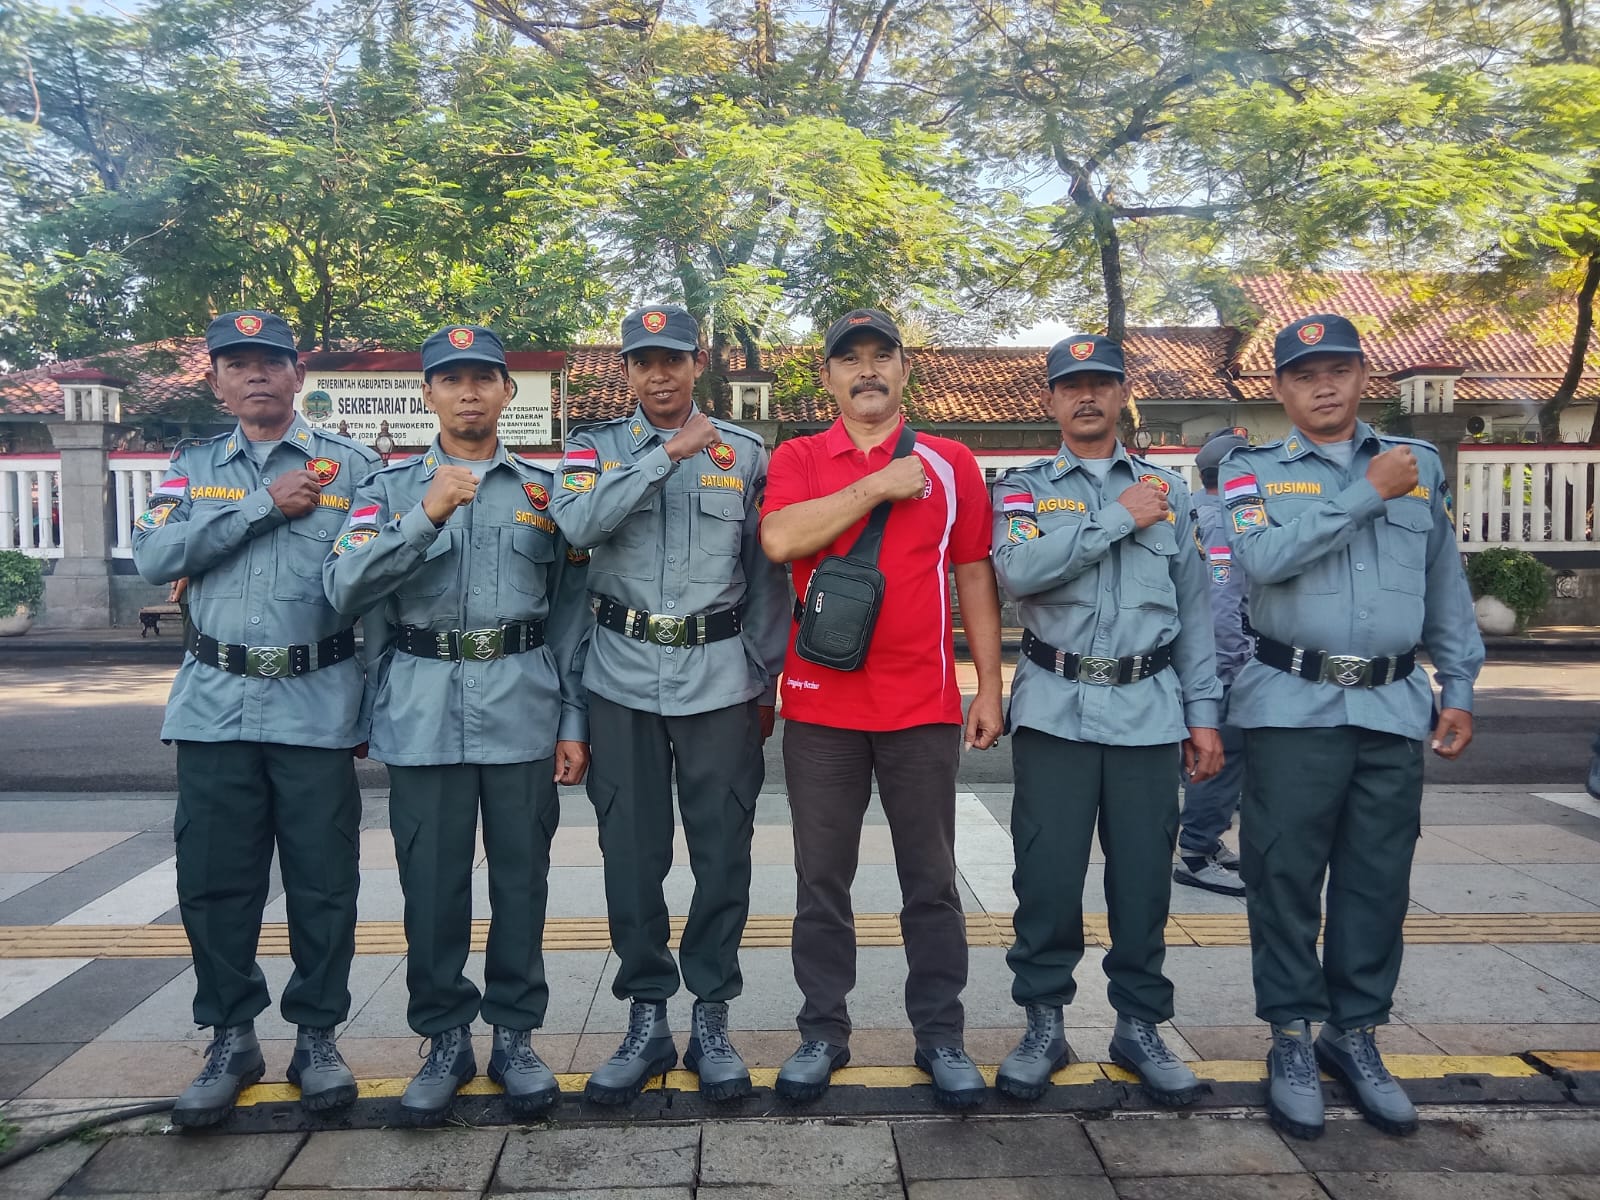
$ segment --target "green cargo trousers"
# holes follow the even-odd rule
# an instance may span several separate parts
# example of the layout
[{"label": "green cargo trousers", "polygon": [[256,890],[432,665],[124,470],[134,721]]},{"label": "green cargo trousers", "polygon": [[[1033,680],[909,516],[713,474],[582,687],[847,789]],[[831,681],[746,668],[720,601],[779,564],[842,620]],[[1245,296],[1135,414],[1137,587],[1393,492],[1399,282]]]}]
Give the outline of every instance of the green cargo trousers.
[{"label": "green cargo trousers", "polygon": [[1121,1015],[1158,1023],[1172,1018],[1174,989],[1163,973],[1165,928],[1170,902],[1172,858],[1179,824],[1178,745],[1114,746],[1072,741],[1022,726],[1012,736],[1015,787],[1011,821],[1015,860],[1013,886],[1019,903],[1014,917],[1015,941],[1006,957],[1014,976],[1012,994],[1018,1004],[1070,1005],[1076,993],[1074,973],[1084,954],[1083,889],[1096,827],[1106,856],[1104,881],[1112,946],[1103,960],[1111,1006]]},{"label": "green cargo trousers", "polygon": [[[408,1024],[420,1036],[431,1037],[481,1016],[491,1024],[519,1030],[540,1028],[547,1010],[548,992],[542,954],[551,842],[559,822],[559,800],[554,779],[554,758],[512,764],[390,767],[390,820],[404,900],[404,922],[407,941]],[[488,870],[490,918],[483,993],[463,974],[472,936],[472,873],[480,808]]]},{"label": "green cargo trousers", "polygon": [[[1387,1022],[1403,954],[1402,928],[1409,901],[1409,877],[1419,830],[1423,775],[1422,743],[1391,734],[1345,726],[1313,729],[1261,728],[1246,730],[1246,782],[1241,808],[1241,872],[1246,883],[1257,1016],[1266,1021],[1328,1020],[1345,1029]],[[1324,876],[1328,885],[1323,959],[1317,955]]]},{"label": "green cargo trousers", "polygon": [[754,815],[765,767],[755,700],[704,713],[670,717],[618,705],[591,692],[588,709],[592,760],[587,791],[597,812],[611,940],[620,965],[611,990],[618,999],[663,1001],[678,991],[680,971],[668,947],[670,917],[662,888],[673,858],[674,817],[672,783],[676,774],[679,808],[695,886],[680,944],[682,981],[698,1000],[728,1001],[743,990],[737,954],[748,914]]},{"label": "green cargo trousers", "polygon": [[229,1026],[251,1021],[271,1003],[256,955],[275,846],[284,887],[293,971],[280,1000],[281,1015],[291,1024],[323,1028],[343,1023],[349,1012],[348,976],[354,952],[361,802],[351,751],[263,743],[178,741],[177,750],[178,800],[174,823],[179,906],[197,972],[193,1019],[203,1026]]}]

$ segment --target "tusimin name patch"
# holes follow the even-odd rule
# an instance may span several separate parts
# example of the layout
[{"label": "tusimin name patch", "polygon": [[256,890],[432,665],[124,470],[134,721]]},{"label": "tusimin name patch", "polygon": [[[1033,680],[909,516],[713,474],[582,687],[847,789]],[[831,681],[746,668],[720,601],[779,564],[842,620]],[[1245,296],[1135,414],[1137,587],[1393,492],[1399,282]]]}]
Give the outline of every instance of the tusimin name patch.
[{"label": "tusimin name patch", "polygon": [[1301,481],[1286,481],[1284,482],[1268,482],[1265,486],[1266,494],[1271,495],[1285,495],[1289,494],[1320,495],[1323,489],[1321,482]]}]

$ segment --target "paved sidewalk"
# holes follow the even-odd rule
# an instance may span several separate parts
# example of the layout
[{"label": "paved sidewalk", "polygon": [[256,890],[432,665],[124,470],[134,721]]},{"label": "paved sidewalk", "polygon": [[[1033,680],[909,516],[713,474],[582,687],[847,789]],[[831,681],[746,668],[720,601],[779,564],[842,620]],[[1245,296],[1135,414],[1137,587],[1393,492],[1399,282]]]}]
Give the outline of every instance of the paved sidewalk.
[{"label": "paved sidewalk", "polygon": [[121,1137],[102,1143],[69,1143],[41,1153],[0,1175],[0,1194],[9,1200],[151,1194],[282,1200],[424,1197],[441,1200],[513,1195],[631,1200],[1035,1200],[1373,1200],[1600,1200],[1600,1112],[1574,1112],[1535,1121],[1503,1113],[1428,1120],[1413,1139],[1387,1138],[1359,1121],[1333,1120],[1324,1139],[1309,1144],[1282,1138],[1262,1120],[1219,1117],[1085,1121],[1067,1117],[839,1123],[752,1121],[620,1128],[450,1129],[432,1133],[377,1131],[178,1137]]}]

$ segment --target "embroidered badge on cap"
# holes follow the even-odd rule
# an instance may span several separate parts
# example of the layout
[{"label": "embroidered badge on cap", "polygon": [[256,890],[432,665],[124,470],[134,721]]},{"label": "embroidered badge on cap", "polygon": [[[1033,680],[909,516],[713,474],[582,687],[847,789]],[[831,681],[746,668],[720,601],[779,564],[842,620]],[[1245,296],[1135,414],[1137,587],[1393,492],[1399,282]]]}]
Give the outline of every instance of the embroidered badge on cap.
[{"label": "embroidered badge on cap", "polygon": [[1257,479],[1254,475],[1246,475],[1226,482],[1223,486],[1223,498],[1225,503],[1231,505],[1259,498],[1261,493]]},{"label": "embroidered badge on cap", "polygon": [[646,330],[652,334],[659,333],[663,330],[667,322],[667,317],[665,313],[657,310],[651,310],[641,315],[641,323]]},{"label": "embroidered badge on cap", "polygon": [[242,334],[248,337],[257,336],[263,327],[263,321],[254,315],[244,314],[235,318],[234,323],[237,330]]},{"label": "embroidered badge on cap", "polygon": [[1319,322],[1313,322],[1302,327],[1297,331],[1297,336],[1302,343],[1308,345],[1318,344],[1323,338],[1325,331],[1324,325]]},{"label": "embroidered badge on cap", "polygon": [[1230,510],[1234,531],[1242,533],[1249,530],[1266,526],[1268,522],[1264,506],[1259,500],[1252,499],[1238,504]]},{"label": "embroidered badge on cap", "polygon": [[336,555],[341,555],[366,543],[377,536],[377,530],[369,526],[359,528],[349,529],[341,534],[334,544],[332,552]]},{"label": "embroidered badge on cap", "polygon": [[707,452],[715,464],[722,470],[727,470],[733,467],[736,461],[736,454],[734,448],[725,442],[720,441],[711,445]]},{"label": "embroidered badge on cap", "polygon": [[853,326],[865,324],[872,321],[872,316],[867,314],[852,316],[847,319],[847,323]]},{"label": "embroidered badge on cap", "polygon": [[307,460],[306,469],[312,473],[320,486],[326,487],[336,479],[341,469],[341,464],[334,460],[324,457]]},{"label": "embroidered badge on cap", "polygon": [[452,346],[458,349],[466,349],[471,347],[475,340],[475,334],[473,330],[465,328],[456,328],[450,330],[447,336]]},{"label": "embroidered badge on cap", "polygon": [[1075,360],[1083,361],[1091,357],[1094,351],[1094,346],[1092,342],[1085,341],[1069,344],[1069,351]]},{"label": "embroidered badge on cap", "polygon": [[534,509],[542,511],[548,507],[549,501],[549,493],[543,484],[535,482],[523,483],[524,491]]},{"label": "embroidered badge on cap", "polygon": [[1170,494],[1170,484],[1160,476],[1152,473],[1146,473],[1139,476],[1138,481],[1151,485],[1164,495]]}]

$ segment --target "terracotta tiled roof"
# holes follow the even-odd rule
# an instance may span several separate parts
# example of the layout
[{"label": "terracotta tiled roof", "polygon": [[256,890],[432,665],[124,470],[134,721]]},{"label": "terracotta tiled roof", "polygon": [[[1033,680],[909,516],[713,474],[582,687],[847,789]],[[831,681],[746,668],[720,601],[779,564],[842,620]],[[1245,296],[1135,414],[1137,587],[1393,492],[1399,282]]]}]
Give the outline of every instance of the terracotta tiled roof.
[{"label": "terracotta tiled roof", "polygon": [[[920,419],[941,424],[1029,423],[1048,420],[1038,404],[1046,354],[1045,347],[922,347],[911,350],[913,387],[910,400]],[[1231,400],[1235,394],[1223,366],[1237,334],[1231,329],[1199,327],[1150,327],[1131,330],[1124,347],[1136,399]],[[577,346],[569,352],[569,418],[575,421],[611,419],[632,410],[617,359],[617,346]],[[773,419],[796,424],[830,423],[838,414],[832,400],[818,388],[816,394],[797,397],[775,396]],[[821,363],[817,347],[784,346],[765,351],[760,364],[767,372],[798,359],[808,379],[815,379]],[[744,352],[735,349],[731,356],[730,371],[745,369]]]},{"label": "terracotta tiled roof", "polygon": [[[1496,304],[1470,304],[1412,291],[1426,276],[1390,276],[1354,271],[1275,275],[1242,279],[1239,284],[1262,318],[1239,348],[1240,392],[1249,399],[1271,394],[1264,383],[1272,371],[1272,344],[1277,329],[1312,312],[1336,312],[1350,318],[1362,332],[1363,348],[1375,374],[1384,376],[1426,363],[1447,364],[1466,369],[1456,388],[1457,400],[1543,399],[1552,394],[1565,370],[1573,333],[1573,314],[1569,306],[1556,306],[1532,318],[1515,317]],[[1593,342],[1580,397],[1600,395],[1600,345]],[[1386,380],[1369,390],[1374,398],[1385,399],[1395,394]]]},{"label": "terracotta tiled roof", "polygon": [[0,376],[0,412],[15,414],[59,415],[63,408],[62,392],[52,376],[87,369],[98,369],[131,381],[123,396],[124,414],[139,415],[168,411],[180,407],[193,412],[195,408],[214,409],[221,415],[203,379],[210,364],[203,337],[181,337],[118,349],[94,356],[57,363]]}]

